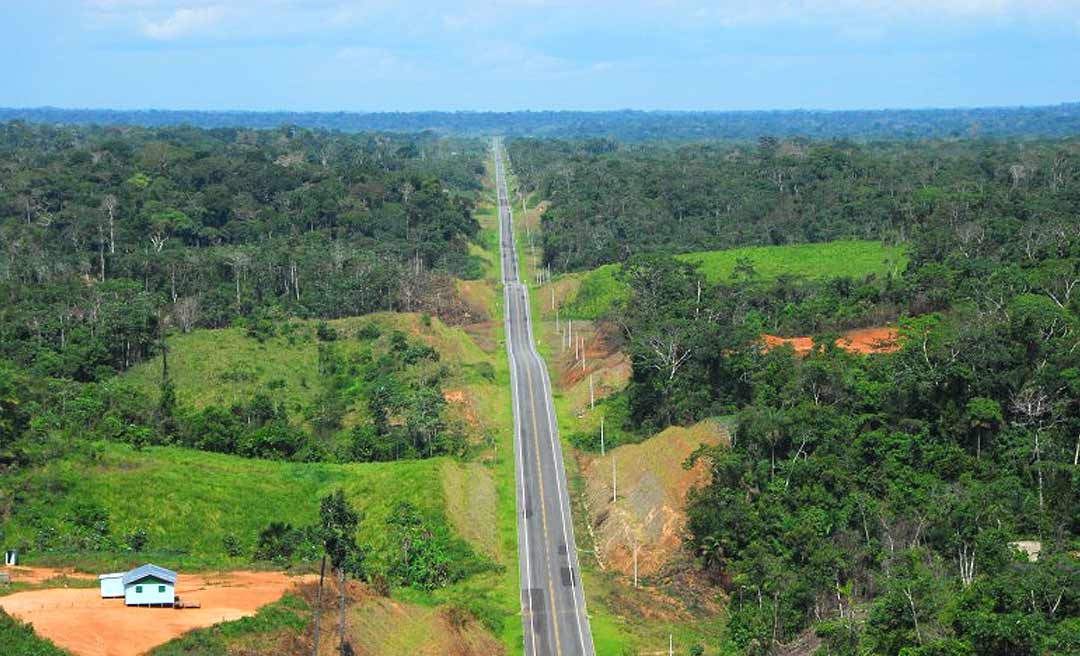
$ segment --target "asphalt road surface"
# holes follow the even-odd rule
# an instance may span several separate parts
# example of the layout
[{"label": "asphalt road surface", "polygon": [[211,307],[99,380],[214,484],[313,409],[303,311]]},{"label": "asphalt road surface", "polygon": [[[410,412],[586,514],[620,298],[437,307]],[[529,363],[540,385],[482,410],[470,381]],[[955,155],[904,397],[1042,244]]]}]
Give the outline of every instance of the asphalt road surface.
[{"label": "asphalt road surface", "polygon": [[512,214],[507,192],[501,141],[494,140],[498,196],[506,336],[514,407],[519,567],[525,656],[595,655],[581,583],[566,480],[547,370],[535,347],[526,287],[519,279],[519,268],[513,235]]}]

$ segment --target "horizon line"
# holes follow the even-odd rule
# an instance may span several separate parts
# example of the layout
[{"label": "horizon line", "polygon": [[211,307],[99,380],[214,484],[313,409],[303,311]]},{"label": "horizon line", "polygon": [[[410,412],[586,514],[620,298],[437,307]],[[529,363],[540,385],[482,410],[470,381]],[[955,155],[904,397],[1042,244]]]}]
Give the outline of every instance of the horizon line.
[{"label": "horizon line", "polygon": [[539,108],[505,110],[487,109],[408,109],[404,110],[312,109],[214,109],[150,107],[132,108],[42,105],[30,106],[0,106],[0,111],[62,111],[133,112],[156,113],[184,112],[206,114],[343,114],[369,115],[390,114],[497,114],[555,113],[572,114],[603,114],[626,113],[656,114],[724,114],[775,113],[861,113],[1004,110],[1052,109],[1080,105],[1080,99],[1046,104],[984,105],[930,106],[832,109],[807,107],[793,108],[719,109],[647,109],[627,107],[616,109],[561,109]]}]

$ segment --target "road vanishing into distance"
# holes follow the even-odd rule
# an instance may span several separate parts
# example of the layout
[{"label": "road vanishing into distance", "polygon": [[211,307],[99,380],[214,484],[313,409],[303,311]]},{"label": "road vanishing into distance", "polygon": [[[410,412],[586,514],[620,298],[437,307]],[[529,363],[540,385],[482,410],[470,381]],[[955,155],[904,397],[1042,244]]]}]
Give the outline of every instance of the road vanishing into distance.
[{"label": "road vanishing into distance", "polygon": [[493,141],[496,172],[506,333],[514,409],[519,567],[525,656],[592,656],[595,652],[590,631],[575,545],[568,489],[547,370],[536,348],[532,330],[527,287],[520,280],[511,209],[507,190],[501,140]]}]

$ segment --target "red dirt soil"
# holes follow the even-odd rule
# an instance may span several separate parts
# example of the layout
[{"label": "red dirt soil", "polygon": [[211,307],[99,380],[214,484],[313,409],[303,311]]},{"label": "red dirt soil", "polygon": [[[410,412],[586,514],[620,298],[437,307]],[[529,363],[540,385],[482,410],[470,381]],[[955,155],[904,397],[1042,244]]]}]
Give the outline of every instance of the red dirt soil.
[{"label": "red dirt soil", "polygon": [[[730,440],[726,428],[717,422],[706,420],[690,428],[672,427],[639,444],[620,446],[599,457],[578,456],[586,482],[585,494],[595,543],[606,566],[627,575],[633,572],[633,543],[638,543],[638,569],[641,576],[656,574],[672,561],[682,547],[686,519],[685,512],[686,497],[690,489],[709,482],[709,469],[705,460],[700,460],[690,469],[683,469],[683,463],[701,445],[727,444]],[[611,459],[616,458],[618,477],[618,501],[611,503]]]},{"label": "red dirt soil", "polygon": [[86,579],[96,579],[96,576],[85,573],[77,572],[72,568],[25,567],[24,567],[6,567],[2,570],[10,576],[11,581],[32,584],[39,584],[57,578]]},{"label": "red dirt soil", "polygon": [[46,589],[21,592],[0,598],[0,605],[7,613],[32,624],[35,632],[78,656],[136,656],[194,629],[253,615],[259,607],[278,600],[285,592],[297,584],[314,577],[291,577],[279,572],[256,572],[239,571],[220,574],[179,575],[176,594],[184,600],[201,602],[200,609],[143,608],[125,607],[123,599],[101,599],[98,588],[72,589]]},{"label": "red dirt soil", "polygon": [[[876,327],[849,331],[844,333],[837,339],[836,343],[839,347],[852,352],[864,354],[885,353],[896,352],[899,348],[897,330],[892,327]],[[786,344],[791,345],[799,356],[809,354],[813,347],[813,341],[811,337],[804,337],[784,338],[766,334],[762,338],[768,348],[774,348]]]}]

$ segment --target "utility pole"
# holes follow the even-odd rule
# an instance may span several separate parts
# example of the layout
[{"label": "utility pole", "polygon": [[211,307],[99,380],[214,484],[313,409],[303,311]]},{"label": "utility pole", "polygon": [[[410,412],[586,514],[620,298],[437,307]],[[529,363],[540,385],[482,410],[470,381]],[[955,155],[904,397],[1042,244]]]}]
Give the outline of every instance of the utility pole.
[{"label": "utility pole", "polygon": [[672,634],[669,633],[669,650],[668,652],[669,656],[673,656],[674,652],[673,651],[673,638]]},{"label": "utility pole", "polygon": [[590,372],[589,381],[590,410],[595,408],[594,383],[593,378],[593,374]]},{"label": "utility pole", "polygon": [[600,424],[600,437],[601,455],[603,456],[605,453],[605,447],[604,424],[604,417],[602,414]]},{"label": "utility pole", "polygon": [[615,503],[617,499],[617,489],[616,466],[616,460],[613,454],[612,463],[612,488],[613,492],[612,503]]},{"label": "utility pole", "polygon": [[639,546],[636,539],[635,540],[633,546],[633,584],[636,589],[638,586],[638,550]]}]

